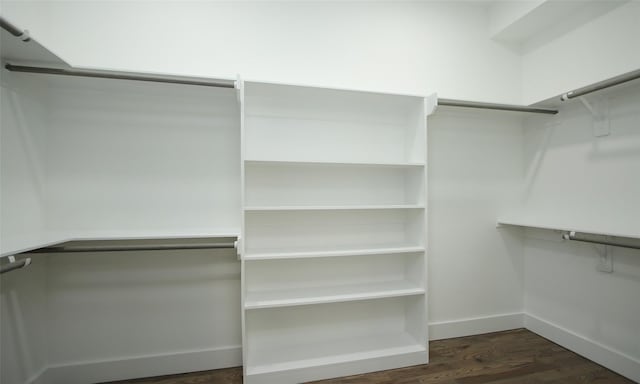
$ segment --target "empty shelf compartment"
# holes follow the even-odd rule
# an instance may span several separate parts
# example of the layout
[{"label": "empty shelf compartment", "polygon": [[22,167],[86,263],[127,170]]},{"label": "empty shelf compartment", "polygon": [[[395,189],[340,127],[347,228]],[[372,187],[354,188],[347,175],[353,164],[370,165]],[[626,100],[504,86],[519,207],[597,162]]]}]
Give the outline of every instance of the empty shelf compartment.
[{"label": "empty shelf compartment", "polygon": [[[246,319],[249,325],[249,341],[247,374],[252,375],[345,363],[392,356],[408,357],[413,364],[425,363],[427,359],[426,350],[426,322],[424,314],[424,299],[416,297],[405,297],[345,303],[337,303],[312,306],[266,309],[262,311],[248,311]],[[417,357],[420,361],[411,360]]]},{"label": "empty shelf compartment", "polygon": [[364,208],[407,207],[418,207],[424,205],[424,169],[419,167],[380,167],[352,165],[293,164],[283,163],[253,163],[245,167],[246,206],[251,207],[259,206],[310,207],[317,209],[324,207],[360,207]]},{"label": "empty shelf compartment", "polygon": [[283,254],[301,252],[365,252],[388,248],[422,247],[424,236],[424,210],[386,209],[388,210],[349,210],[327,211],[245,211],[245,250],[247,259],[267,254]]},{"label": "empty shelf compartment", "polygon": [[328,258],[317,258],[293,260],[274,260],[250,261],[245,264],[246,288],[245,308],[250,309],[302,305],[361,300],[389,297],[419,295],[425,293],[423,281],[424,261],[423,251],[409,254],[392,254],[353,256],[336,259]]}]

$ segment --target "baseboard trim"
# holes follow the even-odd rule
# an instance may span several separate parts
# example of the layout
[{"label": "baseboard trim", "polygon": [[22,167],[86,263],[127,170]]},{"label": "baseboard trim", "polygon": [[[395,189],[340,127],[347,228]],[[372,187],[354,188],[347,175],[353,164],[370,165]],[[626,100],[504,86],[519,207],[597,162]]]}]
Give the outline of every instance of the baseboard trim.
[{"label": "baseboard trim", "polygon": [[504,314],[482,317],[462,319],[450,321],[438,322],[433,322],[429,324],[429,336],[430,340],[437,340],[467,336],[515,329],[524,327],[524,320],[523,313],[509,313]]},{"label": "baseboard trim", "polygon": [[60,365],[51,365],[37,379],[29,384],[81,384],[112,381],[166,375],[240,366],[242,365],[242,356],[241,345],[209,349],[157,355],[139,356],[113,360],[94,361]]},{"label": "baseboard trim", "polygon": [[[51,366],[45,368],[29,380],[27,384],[85,384],[89,382],[103,382],[207,370],[232,367],[242,365],[242,353],[241,346],[229,346],[212,349],[157,355],[139,356],[114,360],[95,361]],[[509,330],[523,327],[634,381],[640,382],[640,360],[610,348],[531,314],[517,313],[506,314],[475,318],[429,323],[430,340],[436,340]]]},{"label": "baseboard trim", "polygon": [[636,382],[640,382],[640,360],[639,360],[594,341],[540,318],[529,314],[525,314],[524,319],[524,324],[527,329],[564,347],[622,375]]}]

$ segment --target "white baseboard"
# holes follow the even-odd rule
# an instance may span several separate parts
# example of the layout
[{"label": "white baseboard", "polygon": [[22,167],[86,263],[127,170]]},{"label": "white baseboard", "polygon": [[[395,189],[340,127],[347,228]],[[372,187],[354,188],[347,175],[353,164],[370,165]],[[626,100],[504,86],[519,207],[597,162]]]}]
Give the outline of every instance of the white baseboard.
[{"label": "white baseboard", "polygon": [[636,382],[640,382],[640,361],[621,352],[612,349],[606,346],[570,331],[545,320],[529,314],[525,314],[524,322],[527,329],[562,346],[620,374]]},{"label": "white baseboard", "polygon": [[242,355],[241,346],[230,346],[212,349],[157,355],[141,356],[112,360],[81,362],[70,364],[50,366],[30,384],[82,384],[113,381],[200,371],[239,366],[242,366]]},{"label": "white baseboard", "polygon": [[[107,361],[80,362],[72,364],[49,366],[29,380],[27,384],[81,384],[138,378],[232,367],[242,365],[242,355],[241,346],[230,346],[220,348],[161,355],[143,356]],[[640,361],[634,358],[530,314],[513,313],[485,317],[429,323],[430,340],[438,340],[515,329],[524,327],[533,332],[637,382],[640,382]]]},{"label": "white baseboard", "polygon": [[437,340],[467,336],[495,332],[520,328],[524,328],[524,322],[523,313],[509,313],[484,317],[472,318],[440,322],[433,322],[429,324],[429,336],[430,340]]}]

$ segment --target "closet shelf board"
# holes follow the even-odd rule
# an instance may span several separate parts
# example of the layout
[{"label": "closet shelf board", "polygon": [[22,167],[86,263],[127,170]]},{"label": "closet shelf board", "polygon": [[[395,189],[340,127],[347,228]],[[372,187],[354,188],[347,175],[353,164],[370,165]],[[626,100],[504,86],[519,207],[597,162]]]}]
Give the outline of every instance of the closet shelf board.
[{"label": "closet shelf board", "polygon": [[365,337],[355,337],[351,339],[330,340],[308,344],[296,344],[296,340],[283,340],[283,345],[270,345],[262,350],[249,350],[249,356],[247,370],[247,376],[276,372],[350,362],[362,360],[417,353],[421,354],[426,353],[426,346],[420,344],[406,333],[399,333],[379,334],[372,335]]},{"label": "closet shelf board", "polygon": [[80,236],[77,236],[69,240],[144,240],[167,239],[203,238],[238,237],[239,235],[239,230],[213,230],[187,230],[183,232],[173,231],[162,231],[136,232],[132,231],[120,232],[106,232],[102,231],[98,232],[89,232]]},{"label": "closet shelf board", "polygon": [[424,252],[426,247],[420,246],[401,246],[397,247],[384,247],[368,248],[352,249],[313,251],[306,251],[302,250],[296,251],[276,251],[272,250],[266,251],[250,251],[246,253],[244,259],[248,261],[253,260],[286,259],[325,257],[337,257],[350,256],[369,255],[392,254],[398,254]]},{"label": "closet shelf board", "polygon": [[336,166],[351,166],[374,167],[401,168],[416,168],[423,167],[427,164],[423,163],[409,162],[405,163],[387,162],[349,162],[327,161],[306,161],[284,160],[270,160],[246,159],[244,164],[249,166],[254,165],[271,165],[294,166],[311,166],[315,165]]},{"label": "closet shelf board", "polygon": [[592,228],[581,228],[578,226],[575,227],[570,225],[562,224],[554,225],[556,224],[538,223],[533,221],[513,219],[499,219],[497,223],[499,225],[505,225],[540,229],[560,231],[574,231],[580,233],[585,233],[594,235],[598,235],[629,238],[636,239],[640,239],[640,234],[628,232],[607,230],[600,230]]},{"label": "closet shelf board", "polygon": [[0,257],[8,256],[68,242],[77,241],[98,241],[121,240],[139,240],[186,239],[239,237],[239,230],[227,230],[221,231],[213,230],[209,231],[205,230],[193,230],[195,231],[175,232],[113,232],[99,231],[82,233],[81,235],[75,235],[67,233],[63,234],[51,234],[37,243],[27,246],[2,250]]},{"label": "closet shelf board", "polygon": [[332,206],[330,205],[324,206],[320,205],[312,206],[304,206],[249,206],[244,208],[245,211],[302,211],[325,210],[373,210],[396,209],[424,209],[424,205],[360,205],[362,206],[354,205],[336,205]]},{"label": "closet shelf board", "polygon": [[405,296],[418,295],[424,294],[425,290],[413,283],[405,281],[392,281],[390,282],[379,282],[364,284],[356,284],[343,286],[339,286],[304,288],[291,288],[280,290],[261,291],[247,292],[245,300],[245,309],[255,309],[331,303]]}]

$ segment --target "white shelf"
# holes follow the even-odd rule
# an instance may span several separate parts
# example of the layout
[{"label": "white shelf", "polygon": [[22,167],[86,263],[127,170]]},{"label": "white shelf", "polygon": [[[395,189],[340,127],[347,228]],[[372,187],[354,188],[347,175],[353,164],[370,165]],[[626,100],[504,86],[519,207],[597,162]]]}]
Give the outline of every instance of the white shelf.
[{"label": "white shelf", "polygon": [[406,333],[373,334],[367,337],[357,337],[349,339],[331,340],[321,343],[317,342],[310,344],[298,343],[296,339],[284,340],[282,345],[271,345],[263,349],[249,351],[250,360],[248,361],[247,376],[255,375],[335,364],[385,357],[426,352],[425,345],[419,343]]},{"label": "white shelf", "polygon": [[499,219],[497,223],[499,225],[505,225],[541,229],[559,231],[576,231],[574,232],[596,235],[620,237],[635,239],[640,239],[640,234],[616,230],[588,228],[576,226],[568,225],[565,223],[555,224],[541,223],[533,221],[514,219]]},{"label": "white shelf", "polygon": [[318,205],[320,206],[253,206],[244,208],[245,211],[300,211],[323,210],[373,210],[396,209],[424,209],[424,205],[368,205],[358,206],[354,205],[326,206]]},{"label": "white shelf", "polygon": [[390,282],[383,282],[363,284],[357,284],[342,286],[319,287],[296,289],[289,289],[255,292],[248,292],[245,299],[245,309],[254,309],[330,303],[374,299],[393,297],[417,295],[424,294],[425,290],[413,283],[405,281],[392,281]]},{"label": "white shelf", "polygon": [[383,167],[398,168],[416,168],[425,167],[425,163],[410,162],[404,163],[369,162],[355,162],[321,161],[307,161],[285,160],[277,160],[245,159],[245,165],[273,165],[296,166],[310,166],[314,165],[333,166]]},{"label": "white shelf", "polygon": [[50,238],[44,238],[33,241],[35,240],[31,239],[28,243],[26,241],[22,242],[17,245],[10,244],[9,246],[4,246],[0,251],[0,258],[19,254],[25,252],[31,251],[37,249],[52,246],[64,242],[69,241],[68,239],[62,240]]},{"label": "white shelf", "polygon": [[222,229],[212,228],[210,229],[186,229],[183,231],[167,230],[147,231],[81,231],[69,232],[66,236],[62,235],[57,237],[68,239],[63,241],[88,241],[111,240],[145,240],[168,239],[205,238],[239,237],[239,230],[231,228],[227,229]]},{"label": "white shelf", "polygon": [[422,252],[426,251],[424,246],[389,246],[387,247],[362,248],[327,250],[311,250],[304,248],[295,250],[289,249],[280,251],[271,249],[267,250],[256,250],[247,252],[243,259],[248,261],[255,260],[286,259],[306,258],[327,257],[339,257],[365,255],[396,254],[400,254]]},{"label": "white shelf", "polygon": [[128,231],[124,232],[116,231],[81,231],[57,232],[49,233],[42,239],[36,243],[4,249],[1,252],[0,257],[19,254],[20,253],[68,242],[77,241],[102,241],[125,240],[148,240],[195,239],[216,238],[239,237],[239,230],[234,229],[222,230],[213,229],[207,230],[203,229],[183,232],[171,231],[144,231],[136,232]]}]

